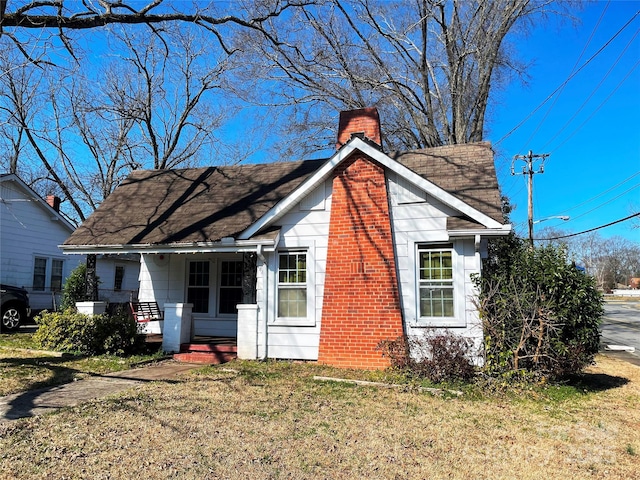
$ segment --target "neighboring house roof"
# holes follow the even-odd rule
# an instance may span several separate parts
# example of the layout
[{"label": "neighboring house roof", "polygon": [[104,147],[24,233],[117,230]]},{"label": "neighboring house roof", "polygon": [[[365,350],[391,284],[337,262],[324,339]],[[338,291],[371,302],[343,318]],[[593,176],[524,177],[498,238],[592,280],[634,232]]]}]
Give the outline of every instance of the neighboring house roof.
[{"label": "neighboring house roof", "polygon": [[[18,175],[11,173],[0,174],[0,183],[11,182],[17,186],[26,197],[31,197],[27,200],[37,205],[48,213],[53,221],[59,222],[62,227],[66,229],[71,233],[75,230],[75,226],[57,210],[52,207],[46,200],[41,197],[24,182]],[[0,193],[0,202],[7,203],[9,204],[21,200],[13,198],[7,199]]]},{"label": "neighboring house roof", "polygon": [[127,245],[171,245],[220,242],[226,237],[255,239],[254,234],[262,233],[286,210],[299,199],[301,193],[308,192],[327,177],[336,165],[357,148],[389,168],[418,182],[432,195],[447,204],[464,211],[459,218],[451,217],[448,227],[459,229],[499,228],[504,224],[491,147],[488,143],[449,146],[391,154],[385,154],[355,136],[330,159],[248,165],[170,170],[137,171],[132,173],[74,233],[65,243],[66,247],[83,246],[89,247]]}]

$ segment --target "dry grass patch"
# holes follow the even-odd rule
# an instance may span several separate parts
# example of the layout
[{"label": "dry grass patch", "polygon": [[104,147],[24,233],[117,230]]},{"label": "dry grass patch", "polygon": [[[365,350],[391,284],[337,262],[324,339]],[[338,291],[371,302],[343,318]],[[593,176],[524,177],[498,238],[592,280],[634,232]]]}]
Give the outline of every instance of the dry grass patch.
[{"label": "dry grass patch", "polygon": [[466,395],[461,398],[441,397],[415,391],[355,386],[342,383],[313,381],[313,375],[354,376],[358,373],[293,363],[233,363],[236,373],[219,367],[198,370],[177,384],[151,383],[113,398],[97,401],[44,417],[22,420],[0,427],[0,478],[70,478],[303,479],[366,478],[370,479],[463,478],[635,478],[640,462],[640,368],[601,356],[584,381],[585,393],[530,391],[497,395]]},{"label": "dry grass patch", "polygon": [[162,357],[160,352],[122,357],[111,355],[102,355],[90,357],[41,351],[32,339],[32,334],[14,333],[16,334],[0,334],[0,397],[29,390],[62,384],[81,379],[93,374],[102,374],[130,369],[139,364]]}]

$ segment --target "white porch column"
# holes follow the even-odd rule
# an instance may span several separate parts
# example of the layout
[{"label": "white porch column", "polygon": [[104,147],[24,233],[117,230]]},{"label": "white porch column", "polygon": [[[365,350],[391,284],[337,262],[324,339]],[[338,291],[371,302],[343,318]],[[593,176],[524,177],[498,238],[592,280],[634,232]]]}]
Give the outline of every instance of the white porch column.
[{"label": "white porch column", "polygon": [[237,331],[237,355],[239,359],[257,359],[258,325],[258,305],[254,304],[237,304],[238,315],[237,322],[238,326]]},{"label": "white porch column", "polygon": [[181,343],[189,343],[191,339],[192,321],[192,312],[193,304],[187,303],[164,303],[163,351],[168,353],[179,352]]},{"label": "white porch column", "polygon": [[78,313],[92,316],[95,315],[99,315],[105,313],[107,305],[107,302],[101,301],[87,301],[85,302],[76,302],[76,306]]}]

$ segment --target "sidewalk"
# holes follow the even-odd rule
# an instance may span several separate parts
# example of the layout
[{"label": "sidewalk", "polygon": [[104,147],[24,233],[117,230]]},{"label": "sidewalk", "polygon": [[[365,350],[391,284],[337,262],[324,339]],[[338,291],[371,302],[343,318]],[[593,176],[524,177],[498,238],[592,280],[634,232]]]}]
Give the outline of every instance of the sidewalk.
[{"label": "sidewalk", "polygon": [[94,399],[101,398],[118,393],[143,383],[153,381],[177,381],[178,376],[202,365],[179,363],[169,360],[157,364],[99,376],[93,376],[74,382],[0,397],[0,423],[9,422],[16,419],[40,415],[60,408],[77,405]]}]

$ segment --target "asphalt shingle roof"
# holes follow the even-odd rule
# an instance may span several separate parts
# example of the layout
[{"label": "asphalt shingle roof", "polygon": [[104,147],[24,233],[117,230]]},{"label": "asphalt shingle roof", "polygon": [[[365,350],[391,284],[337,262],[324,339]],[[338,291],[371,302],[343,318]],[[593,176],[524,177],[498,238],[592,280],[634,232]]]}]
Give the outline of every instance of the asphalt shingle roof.
[{"label": "asphalt shingle roof", "polygon": [[[161,245],[219,241],[225,237],[235,237],[264,215],[268,210],[282,200],[324,164],[327,160],[309,160],[292,162],[169,170],[134,171],[67,240],[64,245],[89,246],[108,245]],[[503,223],[500,200],[491,147],[486,143],[449,146],[391,154],[389,156],[490,217]],[[470,226],[469,219],[461,219],[465,226]]]}]

